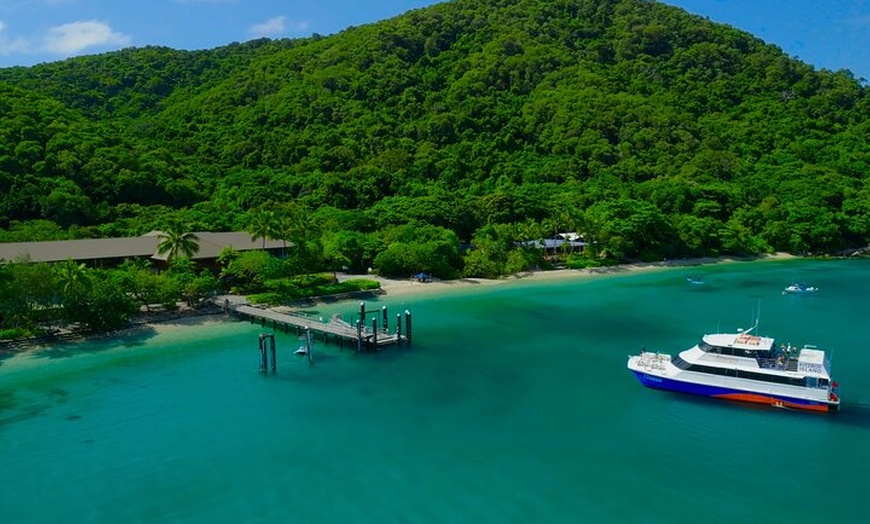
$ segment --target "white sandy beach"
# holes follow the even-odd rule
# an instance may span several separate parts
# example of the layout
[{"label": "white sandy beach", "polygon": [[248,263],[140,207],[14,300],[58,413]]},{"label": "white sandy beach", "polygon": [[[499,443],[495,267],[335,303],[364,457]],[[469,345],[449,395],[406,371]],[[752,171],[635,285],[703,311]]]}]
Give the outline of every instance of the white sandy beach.
[{"label": "white sandy beach", "polygon": [[702,258],[669,260],[658,262],[625,264],[614,266],[583,269],[563,269],[529,272],[498,279],[467,278],[454,280],[442,280],[435,278],[428,282],[419,282],[415,279],[392,279],[371,275],[341,275],[340,279],[364,278],[378,281],[383,292],[390,297],[435,293],[439,293],[471,287],[500,285],[521,280],[548,281],[569,280],[642,271],[656,271],[682,267],[717,264],[738,263],[742,261],[779,260],[795,257],[784,252],[745,259],[731,258]]},{"label": "white sandy beach", "polygon": [[[738,263],[742,261],[779,260],[794,258],[791,254],[780,253],[744,259],[730,258],[703,258],[672,260],[649,263],[638,263],[587,269],[564,269],[529,272],[499,279],[468,278],[452,280],[442,280],[435,278],[428,282],[419,282],[414,279],[392,279],[371,275],[339,275],[340,280],[363,278],[378,281],[385,296],[391,298],[443,293],[483,286],[503,285],[522,280],[545,281],[571,280],[643,271],[659,271],[675,268],[717,264]],[[210,324],[226,321],[225,313],[205,314],[192,311],[181,311],[178,315],[167,319],[160,318],[157,314],[153,320],[145,319],[139,324],[127,330],[127,334],[143,331],[162,333],[185,329],[208,329]],[[281,306],[278,310],[305,310],[305,306]],[[244,302],[244,297],[236,297],[237,301]],[[43,345],[36,343],[34,349],[39,349]],[[354,297],[348,297],[347,300],[359,300]],[[107,333],[108,338],[115,335]]]}]

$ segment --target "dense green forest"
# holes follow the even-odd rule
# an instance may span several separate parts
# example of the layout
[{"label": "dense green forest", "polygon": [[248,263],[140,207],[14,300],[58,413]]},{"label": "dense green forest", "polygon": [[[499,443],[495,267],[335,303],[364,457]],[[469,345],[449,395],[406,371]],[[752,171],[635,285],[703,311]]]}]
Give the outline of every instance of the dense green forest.
[{"label": "dense green forest", "polygon": [[542,265],[542,254],[516,246],[561,231],[580,231],[590,243],[583,262],[768,252],[831,253],[870,244],[870,125],[866,87],[848,71],[816,70],[749,34],[650,0],[454,0],[326,37],[252,41],[199,52],[145,47],[33,66],[0,69],[0,241],[137,235],[180,220],[192,230],[250,230],[267,217],[277,222],[289,216],[295,226],[259,229],[304,247],[324,270],[340,266],[398,276],[426,270],[441,276],[494,276]]}]

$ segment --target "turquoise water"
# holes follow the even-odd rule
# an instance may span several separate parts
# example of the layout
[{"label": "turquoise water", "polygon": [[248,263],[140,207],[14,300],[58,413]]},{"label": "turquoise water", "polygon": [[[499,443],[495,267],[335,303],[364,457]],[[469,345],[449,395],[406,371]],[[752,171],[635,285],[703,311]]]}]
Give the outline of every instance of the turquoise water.
[{"label": "turquoise water", "polygon": [[[368,302],[369,309],[388,305],[390,317],[408,307],[414,314],[414,347],[361,355],[334,345],[317,345],[314,366],[291,354],[299,344],[295,336],[277,333],[278,373],[270,377],[257,373],[257,336],[264,328],[246,323],[224,322],[61,347],[37,353],[6,355],[0,362],[0,510],[3,523],[91,522],[271,523],[276,522],[765,522],[863,522],[870,507],[865,487],[870,473],[870,332],[870,260],[735,263],[549,282],[521,281],[430,296]],[[671,353],[692,345],[702,333],[749,326],[760,310],[761,333],[795,344],[811,343],[833,351],[833,367],[844,401],[840,415],[817,415],[643,389],[625,367],[627,355],[642,348]],[[815,296],[782,296],[780,290],[795,279],[821,287]],[[313,315],[354,314],[358,303],[348,301],[312,311]],[[686,284],[687,274],[702,274],[704,286]]]}]

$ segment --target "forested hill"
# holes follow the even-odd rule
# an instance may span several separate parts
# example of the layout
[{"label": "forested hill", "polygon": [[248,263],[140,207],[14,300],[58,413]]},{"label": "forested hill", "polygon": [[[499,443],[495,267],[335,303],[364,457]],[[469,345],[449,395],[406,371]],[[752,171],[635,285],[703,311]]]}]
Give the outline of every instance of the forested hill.
[{"label": "forested hill", "polygon": [[23,68],[0,69],[0,225],[7,239],[39,236],[140,234],[172,216],[183,218],[194,229],[243,229],[253,209],[293,202],[312,211],[312,220],[333,228],[387,235],[394,226],[423,223],[454,230],[463,241],[544,225],[582,230],[607,254],[625,258],[769,251],[831,251],[870,244],[870,130],[867,91],[848,71],[817,71],[751,35],[649,0],[454,0],[330,36],[278,41],[260,40],[192,53],[161,48],[134,49]]}]

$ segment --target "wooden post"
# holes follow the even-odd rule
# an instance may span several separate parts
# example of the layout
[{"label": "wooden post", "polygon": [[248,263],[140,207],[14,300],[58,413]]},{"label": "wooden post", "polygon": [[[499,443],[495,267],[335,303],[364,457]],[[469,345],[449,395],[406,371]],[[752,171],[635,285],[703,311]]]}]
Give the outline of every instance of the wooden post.
[{"label": "wooden post", "polygon": [[401,345],[402,341],[402,329],[401,314],[399,313],[397,314],[396,327],[397,345]]},{"label": "wooden post", "polygon": [[383,328],[384,333],[388,333],[388,318],[387,307],[385,304],[382,308]]},{"label": "wooden post", "polygon": [[312,338],[310,328],[306,327],[306,350],[308,362],[311,363],[313,362],[312,358],[312,349],[313,345],[311,342]]},{"label": "wooden post", "polygon": [[360,321],[364,323],[366,318],[365,303],[366,302],[362,301],[360,303],[359,317]]},{"label": "wooden post", "polygon": [[412,322],[411,315],[410,311],[406,310],[405,313],[405,319],[406,339],[409,346],[412,342]]},{"label": "wooden post", "polygon": [[358,352],[362,351],[362,322],[361,320],[357,320],[357,350]]},{"label": "wooden post", "polygon": [[378,324],[378,320],[375,316],[372,321],[372,349],[377,351],[378,347],[377,344]]},{"label": "wooden post", "polygon": [[260,334],[258,343],[259,351],[259,371],[264,373],[268,372],[268,355],[266,346],[265,341],[264,334]]},{"label": "wooden post", "polygon": [[264,333],[259,334],[260,371],[266,373],[269,371],[270,356],[271,354],[271,369],[274,374],[277,369],[277,365],[276,348],[274,334]]}]

